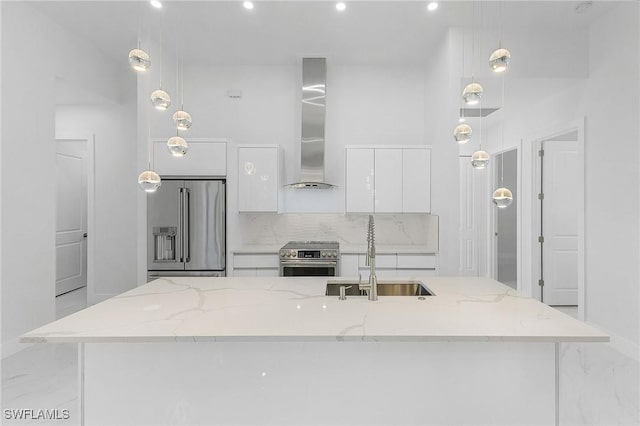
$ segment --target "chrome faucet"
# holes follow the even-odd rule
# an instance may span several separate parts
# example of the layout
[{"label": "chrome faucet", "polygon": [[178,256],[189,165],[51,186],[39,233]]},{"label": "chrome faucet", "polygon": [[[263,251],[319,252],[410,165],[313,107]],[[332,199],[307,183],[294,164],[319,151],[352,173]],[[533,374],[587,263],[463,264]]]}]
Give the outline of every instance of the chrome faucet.
[{"label": "chrome faucet", "polygon": [[378,300],[377,289],[377,279],[375,271],[375,249],[374,220],[372,215],[369,215],[367,238],[367,243],[368,245],[367,250],[366,265],[370,267],[370,274],[368,283],[366,284],[359,283],[359,290],[367,290],[368,294],[368,300],[373,301]]}]

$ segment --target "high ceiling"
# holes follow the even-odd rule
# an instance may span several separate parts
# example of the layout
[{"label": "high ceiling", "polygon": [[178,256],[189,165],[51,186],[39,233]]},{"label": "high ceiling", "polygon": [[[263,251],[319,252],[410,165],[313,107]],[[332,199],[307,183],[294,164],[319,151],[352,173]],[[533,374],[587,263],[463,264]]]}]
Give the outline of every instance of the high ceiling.
[{"label": "high ceiling", "polygon": [[[442,40],[447,27],[472,27],[473,21],[477,32],[481,26],[486,34],[484,42],[494,44],[497,39],[500,10],[500,2],[475,2],[475,14],[473,3],[465,1],[443,1],[435,12],[428,12],[425,1],[349,1],[344,12],[337,12],[332,1],[256,1],[254,10],[246,10],[240,1],[165,1],[162,10],[155,9],[146,1],[53,1],[29,3],[82,38],[87,39],[114,59],[119,59],[135,45],[139,28],[143,38],[159,41],[161,33],[165,49],[174,53],[177,45],[187,62],[205,64],[287,64],[309,55],[324,55],[334,63],[424,63],[433,47]],[[504,36],[507,41],[510,32],[528,30],[540,33],[548,31],[568,31],[584,27],[611,8],[613,1],[596,2],[583,14],[576,13],[577,1],[506,1],[504,7]]]}]

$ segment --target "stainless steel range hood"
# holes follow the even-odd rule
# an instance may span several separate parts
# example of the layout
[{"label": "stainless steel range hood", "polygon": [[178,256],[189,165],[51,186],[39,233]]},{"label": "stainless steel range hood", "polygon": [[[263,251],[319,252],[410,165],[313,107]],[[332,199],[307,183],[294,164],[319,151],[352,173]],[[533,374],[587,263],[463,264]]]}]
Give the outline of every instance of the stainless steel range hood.
[{"label": "stainless steel range hood", "polygon": [[301,146],[300,151],[301,155],[300,174],[299,181],[285,186],[289,188],[330,189],[336,186],[324,182],[325,113],[326,81],[326,58],[302,58],[302,88],[301,121]]}]

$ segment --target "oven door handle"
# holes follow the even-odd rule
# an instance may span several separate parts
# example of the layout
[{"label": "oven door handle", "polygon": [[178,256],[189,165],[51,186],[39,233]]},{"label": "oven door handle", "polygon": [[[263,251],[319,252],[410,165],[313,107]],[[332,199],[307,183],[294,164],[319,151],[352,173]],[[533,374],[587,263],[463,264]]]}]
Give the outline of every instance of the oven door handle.
[{"label": "oven door handle", "polygon": [[280,261],[280,266],[285,267],[325,267],[323,266],[333,267],[337,266],[338,261],[325,261],[321,262],[307,261]]}]

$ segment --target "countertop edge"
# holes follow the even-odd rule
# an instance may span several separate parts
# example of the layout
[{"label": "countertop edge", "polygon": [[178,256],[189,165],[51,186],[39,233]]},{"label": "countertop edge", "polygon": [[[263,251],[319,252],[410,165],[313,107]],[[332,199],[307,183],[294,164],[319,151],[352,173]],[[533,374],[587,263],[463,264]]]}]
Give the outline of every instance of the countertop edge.
[{"label": "countertop edge", "polygon": [[31,337],[22,335],[19,339],[20,343],[213,343],[236,342],[452,342],[509,342],[532,343],[609,343],[611,338],[607,335],[595,336],[356,336],[290,336],[284,335],[262,336],[146,336],[76,337]]}]

